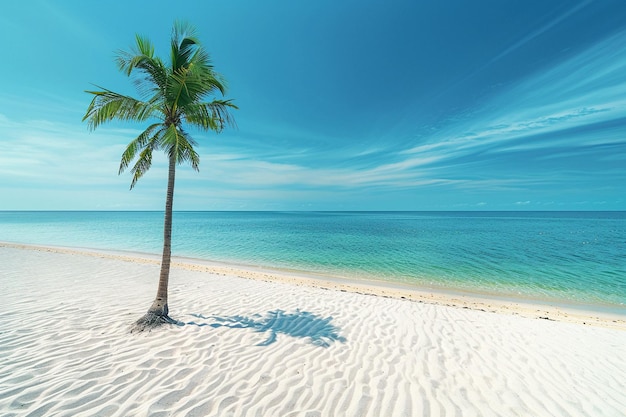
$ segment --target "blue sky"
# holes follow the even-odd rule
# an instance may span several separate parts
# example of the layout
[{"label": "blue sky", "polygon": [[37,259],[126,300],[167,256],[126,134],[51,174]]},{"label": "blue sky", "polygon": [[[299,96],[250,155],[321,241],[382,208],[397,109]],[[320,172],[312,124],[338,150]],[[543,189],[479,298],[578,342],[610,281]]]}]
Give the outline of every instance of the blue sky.
[{"label": "blue sky", "polygon": [[84,91],[96,84],[122,93],[135,94],[131,80],[116,70],[115,50],[129,49],[137,32],[155,41],[157,53],[165,58],[173,21],[180,18],[194,24],[216,67],[230,82],[227,97],[235,100],[237,126],[218,135],[194,132],[201,158],[200,173],[182,165],[177,172],[175,210],[626,210],[626,2],[619,0],[585,1],[463,1],[238,1],[141,1],[107,2],[23,0],[0,5],[0,40],[3,57],[0,67],[0,210],[163,210],[166,180],[165,156],[155,157],[151,171],[129,192],[130,174],[116,175],[124,146],[143,129],[139,124],[109,124],[90,132],[81,119],[91,99]]}]

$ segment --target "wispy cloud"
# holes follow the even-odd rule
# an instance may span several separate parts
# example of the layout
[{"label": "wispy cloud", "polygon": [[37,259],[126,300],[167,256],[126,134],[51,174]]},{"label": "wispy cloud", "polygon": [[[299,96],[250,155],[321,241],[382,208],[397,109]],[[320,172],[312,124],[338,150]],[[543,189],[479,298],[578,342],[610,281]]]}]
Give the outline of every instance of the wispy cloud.
[{"label": "wispy cloud", "polygon": [[561,14],[524,36],[500,53],[487,62],[481,69],[481,70],[490,65],[507,56],[556,26],[573,15],[579,12],[592,3],[592,0],[587,0],[573,6],[573,7]]},{"label": "wispy cloud", "polygon": [[[178,194],[182,201],[190,201],[199,196],[205,197],[206,207],[249,207],[250,201],[262,201],[270,208],[274,200],[301,200],[303,204],[315,199],[332,201],[338,198],[357,199],[375,190],[374,196],[401,191],[407,196],[419,189],[424,200],[437,190],[447,190],[452,195],[466,193],[473,198],[465,207],[494,208],[486,193],[509,193],[508,205],[515,207],[533,207],[553,201],[549,191],[542,196],[544,203],[527,190],[592,187],[593,182],[586,179],[592,170],[596,185],[601,178],[613,191],[618,180],[624,181],[623,164],[626,159],[626,139],[623,126],[626,120],[626,31],[622,30],[555,64],[494,92],[487,100],[449,115],[438,124],[420,128],[405,120],[406,125],[392,126],[397,119],[381,112],[380,120],[389,123],[388,129],[380,128],[380,136],[344,137],[307,131],[276,119],[258,126],[244,122],[242,130],[217,137],[199,134],[201,160],[200,174],[184,167],[177,172]],[[102,204],[124,204],[127,208],[135,200],[148,204],[161,200],[166,172],[164,158],[155,157],[154,166],[129,197],[127,192],[130,179],[128,175],[116,176],[120,157],[125,145],[141,131],[112,125],[90,133],[78,120],[87,103],[42,92],[49,96],[20,101],[19,97],[0,97],[0,104],[7,108],[13,100],[28,110],[24,114],[42,115],[26,120],[0,115],[0,174],[4,191],[11,189],[14,196],[26,196],[19,188],[34,187],[42,190],[63,185]],[[533,31],[493,57],[485,66],[493,65],[518,51],[555,27],[565,17],[555,17],[539,24]],[[71,33],[78,34],[90,31],[64,11],[53,8],[57,19],[72,22]],[[587,1],[571,7],[569,15],[581,12],[592,3]],[[59,111],[52,115],[43,111],[51,103],[59,104]],[[70,112],[72,121],[55,116]]]},{"label": "wispy cloud", "polygon": [[[442,167],[465,156],[490,154],[492,158],[498,158],[497,153],[543,149],[548,155],[553,148],[567,146],[570,150],[583,149],[591,145],[614,144],[626,144],[622,129],[611,128],[611,122],[626,119],[626,68],[626,32],[619,32],[581,53],[545,71],[530,77],[496,96],[490,102],[443,126],[437,131],[424,136],[420,143],[404,151],[401,155],[418,155],[422,158],[430,158]],[[454,166],[449,165],[450,172],[456,171]]]},{"label": "wispy cloud", "polygon": [[3,139],[0,143],[0,176],[5,177],[4,187],[13,186],[22,187],[28,184],[51,188],[70,185],[88,187],[115,183],[119,181],[116,175],[119,158],[125,146],[121,144],[122,136],[114,130],[96,134],[92,134],[84,130],[78,130],[72,125],[41,120],[32,120],[24,122],[11,121],[5,116],[0,115],[0,133]]},{"label": "wispy cloud", "polygon": [[[307,153],[299,153],[287,163],[259,159],[254,153],[211,156],[210,164],[220,182],[281,187],[300,185],[310,187],[370,187],[374,186],[407,187],[434,185],[446,185],[464,188],[509,189],[522,186],[533,187],[535,181],[546,184],[550,181],[541,174],[520,173],[517,179],[491,168],[483,172],[464,172],[458,162],[471,159],[473,164],[482,161],[493,166],[499,155],[539,150],[543,150],[542,159],[555,154],[562,158],[588,151],[588,147],[609,144],[623,145],[626,141],[620,129],[603,128],[601,124],[626,118],[626,79],[620,75],[626,73],[626,32],[619,32],[550,69],[534,75],[503,91],[488,102],[432,132],[423,135],[420,143],[403,150],[391,150],[398,146],[393,142],[366,149],[348,148],[327,159],[335,161],[341,156],[347,160],[341,168],[325,165],[316,158],[318,166],[297,163],[299,157],[306,157]],[[565,179],[561,177],[552,179],[557,181]]]},{"label": "wispy cloud", "polygon": [[[612,144],[623,147],[626,142],[622,130],[603,128],[602,124],[626,118],[626,79],[622,76],[626,71],[626,32],[619,32],[545,71],[534,75],[503,91],[488,102],[423,137],[419,143],[404,150],[384,153],[380,146],[375,149],[354,150],[351,163],[340,169],[329,167],[312,167],[297,164],[255,160],[253,155],[240,155],[229,160],[214,161],[223,173],[231,172],[228,181],[245,184],[302,185],[313,187],[366,187],[370,186],[411,187],[438,184],[465,188],[482,187],[489,189],[514,188],[567,180],[562,176],[549,179],[539,172],[519,173],[518,179],[496,170],[494,161],[504,154],[542,150],[542,157],[558,153],[560,158],[567,158],[564,147],[573,155],[588,152],[588,146]],[[481,173],[474,171],[464,173],[458,162],[470,158],[494,166]],[[376,155],[375,164],[370,160],[368,168],[361,167],[362,158]]]}]

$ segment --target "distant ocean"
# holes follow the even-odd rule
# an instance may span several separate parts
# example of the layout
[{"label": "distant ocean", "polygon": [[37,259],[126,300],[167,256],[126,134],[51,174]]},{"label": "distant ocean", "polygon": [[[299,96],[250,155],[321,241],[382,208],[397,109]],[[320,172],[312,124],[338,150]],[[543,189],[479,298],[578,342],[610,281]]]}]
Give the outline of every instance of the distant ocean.
[{"label": "distant ocean", "polygon": [[[472,292],[616,312],[626,315],[626,212],[176,212],[174,216],[173,255],[235,264],[326,275],[354,279],[370,279],[397,282],[425,288]],[[0,212],[0,241],[151,253],[161,252],[163,214],[159,212]]]}]

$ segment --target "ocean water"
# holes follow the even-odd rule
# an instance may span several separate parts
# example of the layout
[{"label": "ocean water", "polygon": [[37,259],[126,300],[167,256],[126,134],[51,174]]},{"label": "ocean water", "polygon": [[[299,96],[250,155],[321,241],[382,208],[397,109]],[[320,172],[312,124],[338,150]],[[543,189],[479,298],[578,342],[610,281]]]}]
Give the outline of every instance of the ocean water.
[{"label": "ocean water", "polygon": [[[174,212],[173,255],[237,264],[357,279],[369,279],[398,282],[423,288],[478,293],[586,308],[594,308],[626,314],[626,212]],[[163,214],[159,212],[0,212],[0,241],[156,253],[161,251]]]}]

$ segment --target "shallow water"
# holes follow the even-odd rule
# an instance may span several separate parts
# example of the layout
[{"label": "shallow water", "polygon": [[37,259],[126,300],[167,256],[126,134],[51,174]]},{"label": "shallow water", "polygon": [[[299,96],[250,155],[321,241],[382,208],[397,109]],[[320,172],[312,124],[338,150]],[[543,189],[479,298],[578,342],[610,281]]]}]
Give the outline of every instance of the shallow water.
[{"label": "shallow water", "polygon": [[[483,292],[506,296],[585,306],[624,309],[626,304],[626,212],[175,212],[174,217],[173,255],[200,259],[324,274],[355,279],[363,278],[400,282],[428,288]],[[162,245],[162,212],[0,212],[0,241],[159,253]]]}]

